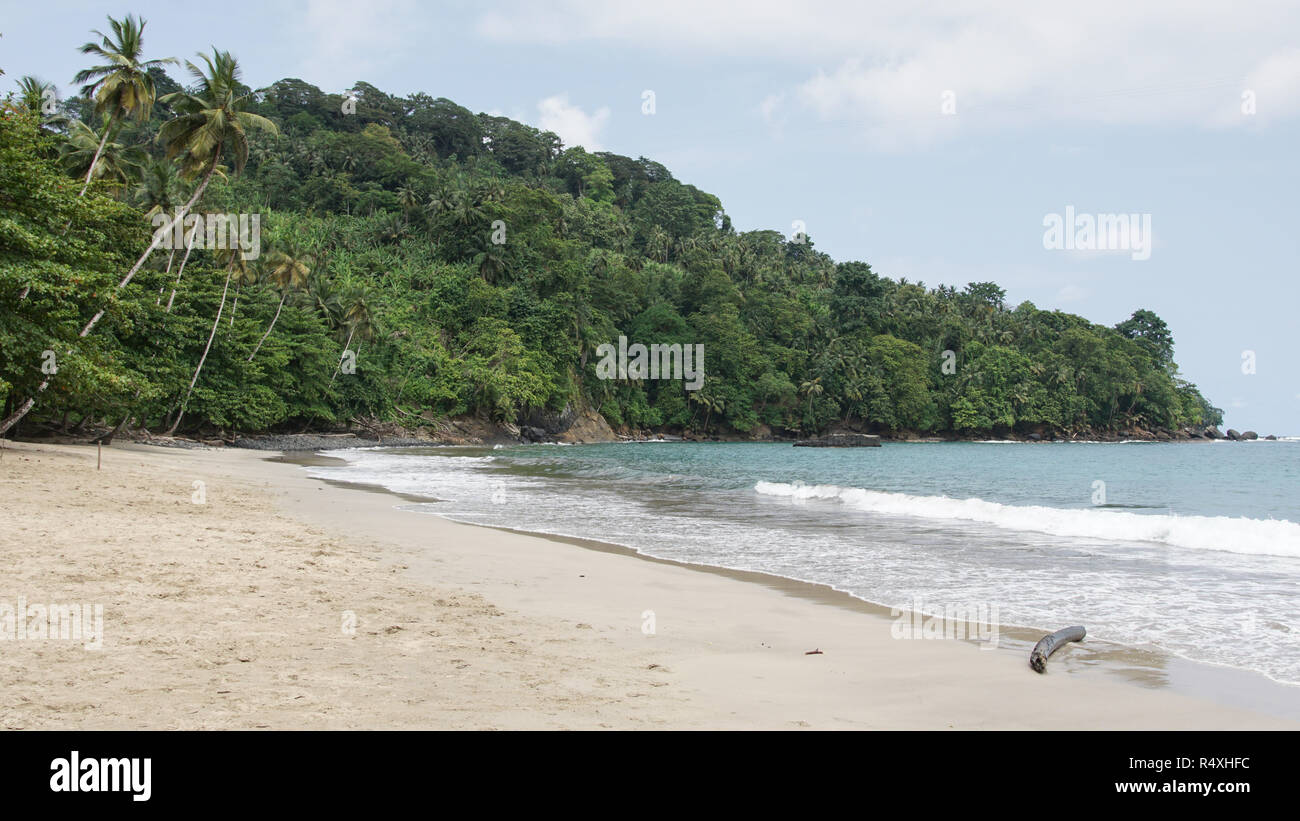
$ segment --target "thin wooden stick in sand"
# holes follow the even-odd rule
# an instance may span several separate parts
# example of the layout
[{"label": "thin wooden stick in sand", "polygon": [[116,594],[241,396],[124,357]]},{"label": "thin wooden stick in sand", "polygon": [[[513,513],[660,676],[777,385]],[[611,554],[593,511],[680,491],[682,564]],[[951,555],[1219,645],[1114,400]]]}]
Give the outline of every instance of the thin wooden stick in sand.
[{"label": "thin wooden stick in sand", "polygon": [[102,441],[98,440],[96,441],[97,447],[97,470],[100,470],[102,467]]},{"label": "thin wooden stick in sand", "polygon": [[1082,641],[1087,633],[1083,626],[1072,626],[1058,631],[1040,639],[1031,652],[1030,657],[1030,667],[1040,674],[1045,673],[1047,660],[1055,651],[1068,642]]}]

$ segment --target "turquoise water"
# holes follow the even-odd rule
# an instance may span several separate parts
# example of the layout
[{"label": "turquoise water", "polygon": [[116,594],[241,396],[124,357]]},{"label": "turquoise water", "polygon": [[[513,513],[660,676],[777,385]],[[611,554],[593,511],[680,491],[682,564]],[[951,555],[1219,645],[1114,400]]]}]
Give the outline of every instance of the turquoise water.
[{"label": "turquoise water", "polygon": [[1300,683],[1300,441],[1164,444],[1142,443],[890,443],[874,449],[805,449],[783,444],[666,443],[342,451],[347,467],[312,468],[314,476],[374,484],[441,500],[408,507],[465,521],[623,544],[650,555],[724,567],[761,571],[829,585],[888,607],[980,605],[996,611],[999,623],[1039,627],[1084,623],[1093,638],[1164,650],[1197,660],[1260,671],[1281,682]]}]

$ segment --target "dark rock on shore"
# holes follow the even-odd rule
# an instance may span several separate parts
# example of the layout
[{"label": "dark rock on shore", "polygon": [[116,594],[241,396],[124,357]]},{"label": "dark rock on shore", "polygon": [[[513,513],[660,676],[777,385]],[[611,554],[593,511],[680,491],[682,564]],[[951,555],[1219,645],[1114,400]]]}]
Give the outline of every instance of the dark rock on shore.
[{"label": "dark rock on shore", "polygon": [[544,429],[539,427],[525,425],[520,427],[520,435],[526,442],[535,443],[553,441],[555,438]]},{"label": "dark rock on shore", "polygon": [[794,442],[794,447],[881,447],[880,436],[860,434],[835,433],[819,437]]},{"label": "dark rock on shore", "polygon": [[542,410],[534,410],[520,421],[521,432],[525,431],[530,428],[540,430],[542,436],[548,435],[554,436],[568,431],[578,419],[578,414],[571,404],[567,404],[559,413]]},{"label": "dark rock on shore", "polygon": [[1248,441],[1257,440],[1259,437],[1257,432],[1248,430],[1241,434],[1241,439],[1244,441]]}]

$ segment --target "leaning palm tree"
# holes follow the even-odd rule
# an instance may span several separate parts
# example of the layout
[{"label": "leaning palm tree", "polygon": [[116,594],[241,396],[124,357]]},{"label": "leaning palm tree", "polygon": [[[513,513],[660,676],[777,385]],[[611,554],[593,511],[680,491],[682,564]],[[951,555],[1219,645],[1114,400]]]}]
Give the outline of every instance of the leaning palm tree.
[{"label": "leaning palm tree", "polygon": [[[193,250],[195,237],[202,221],[196,218],[193,222],[192,226],[188,233],[183,234],[182,239],[185,251],[170,293],[165,312],[170,314],[185,269]],[[219,165],[214,172],[216,176],[226,179],[225,166]],[[168,265],[168,272],[170,271],[171,261],[175,254],[176,248],[173,246]]]},{"label": "leaning palm tree", "polygon": [[291,244],[283,250],[272,252],[267,259],[266,268],[266,276],[282,294],[275,313],[267,329],[249,356],[247,361],[252,362],[255,356],[271,333],[280,315],[286,300],[289,295],[306,287],[314,260],[311,255],[300,250],[296,245]]},{"label": "leaning palm tree", "polygon": [[[239,80],[241,73],[236,60],[228,53],[214,49],[212,57],[200,55],[206,65],[206,70],[186,60],[187,71],[197,80],[196,88],[167,95],[160,100],[179,113],[161,127],[158,137],[166,146],[168,159],[180,158],[181,175],[191,179],[202,178],[189,199],[166,226],[155,232],[153,240],[119,284],[118,291],[128,284],[168,233],[202,197],[227,148],[233,152],[235,174],[241,173],[248,156],[247,129],[254,128],[273,134],[279,133],[271,121],[245,110],[254,95]],[[90,323],[91,329],[103,314],[102,310]]]},{"label": "leaning palm tree", "polygon": [[241,249],[235,247],[217,251],[218,261],[225,264],[226,276],[218,308],[209,337],[183,399],[177,411],[176,416],[166,435],[172,436],[179,426],[194,388],[205,363],[216,335],[231,282],[238,269],[241,277],[248,271],[247,259]]},{"label": "leaning palm tree", "polygon": [[155,98],[155,85],[149,70],[169,63],[176,64],[175,57],[142,61],[142,34],[147,21],[127,15],[123,21],[108,18],[113,38],[96,30],[92,32],[101,38],[101,43],[88,42],[80,48],[82,53],[100,58],[106,62],[78,72],[73,82],[85,83],[81,93],[94,98],[96,114],[106,117],[108,124],[95,157],[90,164],[80,194],[85,194],[112,127],[121,119],[133,116],[138,122],[149,118]]},{"label": "leaning palm tree", "polygon": [[178,112],[177,116],[163,125],[157,138],[166,145],[168,160],[179,158],[181,175],[191,179],[201,178],[200,183],[169,224],[155,233],[154,240],[137,261],[119,287],[127,284],[161,242],[163,238],[201,198],[212,178],[220,169],[220,162],[227,148],[233,151],[235,175],[241,173],[250,153],[246,130],[253,128],[277,135],[277,129],[271,121],[245,110],[254,95],[239,80],[241,73],[236,60],[228,53],[214,49],[212,56],[200,55],[206,65],[206,70],[186,60],[187,71],[198,81],[196,88],[167,95],[161,100]]},{"label": "leaning palm tree", "polygon": [[236,293],[232,305],[232,311],[230,317],[230,325],[232,329],[236,317],[239,299],[242,293],[242,288],[246,285],[250,286],[255,285],[261,280],[261,264],[248,265],[244,264],[239,266],[235,272],[233,281],[236,286]]},{"label": "leaning palm tree", "polygon": [[145,154],[137,147],[129,147],[116,141],[115,135],[118,130],[110,121],[104,124],[104,134],[102,138],[91,127],[79,120],[70,120],[68,138],[61,148],[63,165],[70,171],[79,175],[84,167],[87,179],[111,180],[124,185],[131,182]]},{"label": "leaning palm tree", "polygon": [[[145,215],[151,220],[161,214],[165,215],[179,206],[186,196],[178,172],[174,163],[161,159],[148,158],[140,167],[140,179],[132,195],[137,206],[145,210]],[[169,256],[165,273],[169,275],[173,265],[177,249],[173,243]],[[159,286],[157,304],[161,304],[161,296],[166,284]]]}]

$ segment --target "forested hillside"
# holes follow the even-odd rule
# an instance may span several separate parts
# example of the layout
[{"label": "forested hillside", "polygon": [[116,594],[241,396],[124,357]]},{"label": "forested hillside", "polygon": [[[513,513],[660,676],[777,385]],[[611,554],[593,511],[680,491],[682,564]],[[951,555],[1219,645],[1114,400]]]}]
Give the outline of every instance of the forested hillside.
[{"label": "forested hillside", "polygon": [[[42,82],[28,77],[0,114],[0,387],[6,430],[22,417],[22,430],[125,423],[155,431],[257,431],[331,427],[364,418],[405,424],[472,414],[497,423],[517,423],[534,411],[593,408],[617,428],[732,435],[809,433],[835,427],[964,435],[1040,429],[1063,432],[1173,429],[1221,422],[1221,414],[1177,374],[1170,331],[1154,312],[1140,310],[1114,329],[1027,303],[1010,306],[996,283],[933,287],[882,276],[864,262],[831,260],[809,238],[734,229],[718,198],[679,180],[657,162],[564,146],[554,134],[422,94],[401,99],[359,82],[348,96],[326,93],[300,79],[283,79],[257,91],[245,85],[234,58],[220,50],[176,63],[147,63],[164,52],[128,18],[87,43],[83,94],[54,106]],[[640,343],[703,344],[706,378],[697,392],[674,380],[602,380],[596,376],[596,348],[621,336]],[[192,213],[260,214],[261,243],[256,259],[237,250],[149,248],[155,231],[188,203]]]}]

